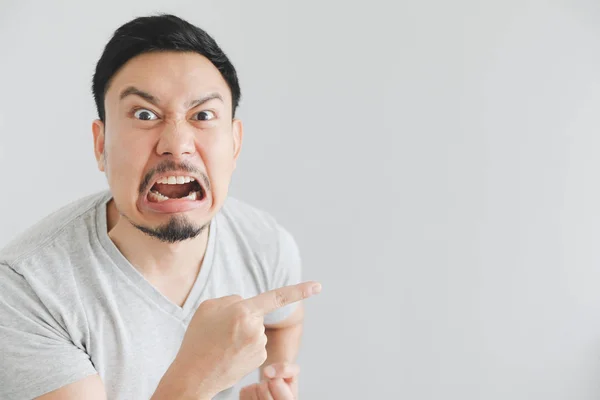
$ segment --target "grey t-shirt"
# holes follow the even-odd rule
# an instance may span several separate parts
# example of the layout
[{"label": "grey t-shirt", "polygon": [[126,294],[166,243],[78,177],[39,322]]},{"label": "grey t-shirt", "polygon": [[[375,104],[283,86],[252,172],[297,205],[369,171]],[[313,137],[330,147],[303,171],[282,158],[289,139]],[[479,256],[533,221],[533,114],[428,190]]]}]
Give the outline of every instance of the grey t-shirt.
[{"label": "grey t-shirt", "polygon": [[[113,243],[107,234],[106,205],[111,198],[110,192],[102,192],[77,201],[53,213],[7,245],[0,253],[0,399],[31,399],[96,373],[102,378],[109,399],[149,399],[179,349],[188,324],[199,304],[207,299],[234,294],[247,298],[271,289],[300,282],[301,277],[300,258],[294,238],[269,215],[231,197],[211,222],[207,249],[200,272],[183,307],[178,306],[165,297],[132,266]],[[272,323],[285,319],[294,310],[292,305],[268,315],[264,322]],[[214,399],[230,399],[233,392],[232,388],[218,394]]]}]

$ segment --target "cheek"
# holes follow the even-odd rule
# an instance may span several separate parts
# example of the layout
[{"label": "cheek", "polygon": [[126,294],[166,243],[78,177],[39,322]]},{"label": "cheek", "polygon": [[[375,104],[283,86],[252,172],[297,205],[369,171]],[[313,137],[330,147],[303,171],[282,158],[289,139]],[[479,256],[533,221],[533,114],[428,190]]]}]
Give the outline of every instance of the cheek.
[{"label": "cheek", "polygon": [[112,189],[122,192],[137,192],[140,178],[149,153],[146,148],[149,144],[147,140],[119,134],[115,134],[111,140],[107,140],[105,147],[106,151],[106,170],[109,182]]},{"label": "cheek", "polygon": [[233,170],[234,162],[233,142],[231,138],[215,141],[208,144],[204,149],[202,156],[208,175],[215,190],[221,190],[228,185]]}]

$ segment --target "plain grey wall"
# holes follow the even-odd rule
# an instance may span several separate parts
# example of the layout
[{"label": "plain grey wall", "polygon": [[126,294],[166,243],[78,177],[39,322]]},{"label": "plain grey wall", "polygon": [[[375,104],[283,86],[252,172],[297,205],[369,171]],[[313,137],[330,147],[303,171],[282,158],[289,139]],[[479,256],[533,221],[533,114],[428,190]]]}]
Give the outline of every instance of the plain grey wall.
[{"label": "plain grey wall", "polygon": [[230,193],[273,213],[296,237],[302,250],[306,278],[323,281],[323,294],[307,303],[306,331],[299,363],[302,367],[301,390],[304,399],[518,400],[600,399],[600,156],[600,3],[596,1],[471,0],[357,1],[40,1],[0,1],[0,170],[2,174],[0,245],[62,204],[106,187],[104,176],[95,169],[90,123],[96,116],[89,86],[94,65],[113,30],[132,17],[160,11],[173,12],[208,30],[226,51],[238,69],[244,95],[239,115],[245,122],[245,145]]}]

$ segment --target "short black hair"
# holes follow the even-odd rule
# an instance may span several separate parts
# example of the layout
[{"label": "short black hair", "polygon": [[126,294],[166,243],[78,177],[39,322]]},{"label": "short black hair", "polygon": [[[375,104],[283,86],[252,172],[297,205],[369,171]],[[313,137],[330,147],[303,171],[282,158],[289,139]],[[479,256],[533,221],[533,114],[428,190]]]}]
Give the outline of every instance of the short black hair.
[{"label": "short black hair", "polygon": [[226,55],[211,36],[200,28],[176,16],[168,14],[161,14],[153,16],[139,17],[126,23],[117,29],[105,47],[101,57],[97,64],[93,78],[92,89],[98,113],[99,119],[105,121],[105,114],[104,99],[112,78],[125,63],[134,57],[144,53],[164,51],[195,52],[204,56],[218,69],[231,90],[232,98],[232,115],[234,116],[240,100],[241,94],[236,70]]}]

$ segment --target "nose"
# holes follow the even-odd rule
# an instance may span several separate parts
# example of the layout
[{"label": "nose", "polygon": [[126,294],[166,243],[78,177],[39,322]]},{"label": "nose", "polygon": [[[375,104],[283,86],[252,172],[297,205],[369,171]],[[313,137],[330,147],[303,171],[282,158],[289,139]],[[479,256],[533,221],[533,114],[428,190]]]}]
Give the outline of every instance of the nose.
[{"label": "nose", "polygon": [[158,155],[170,155],[178,157],[195,153],[195,149],[194,134],[191,127],[187,126],[186,121],[171,121],[166,123],[158,142],[156,149]]}]

